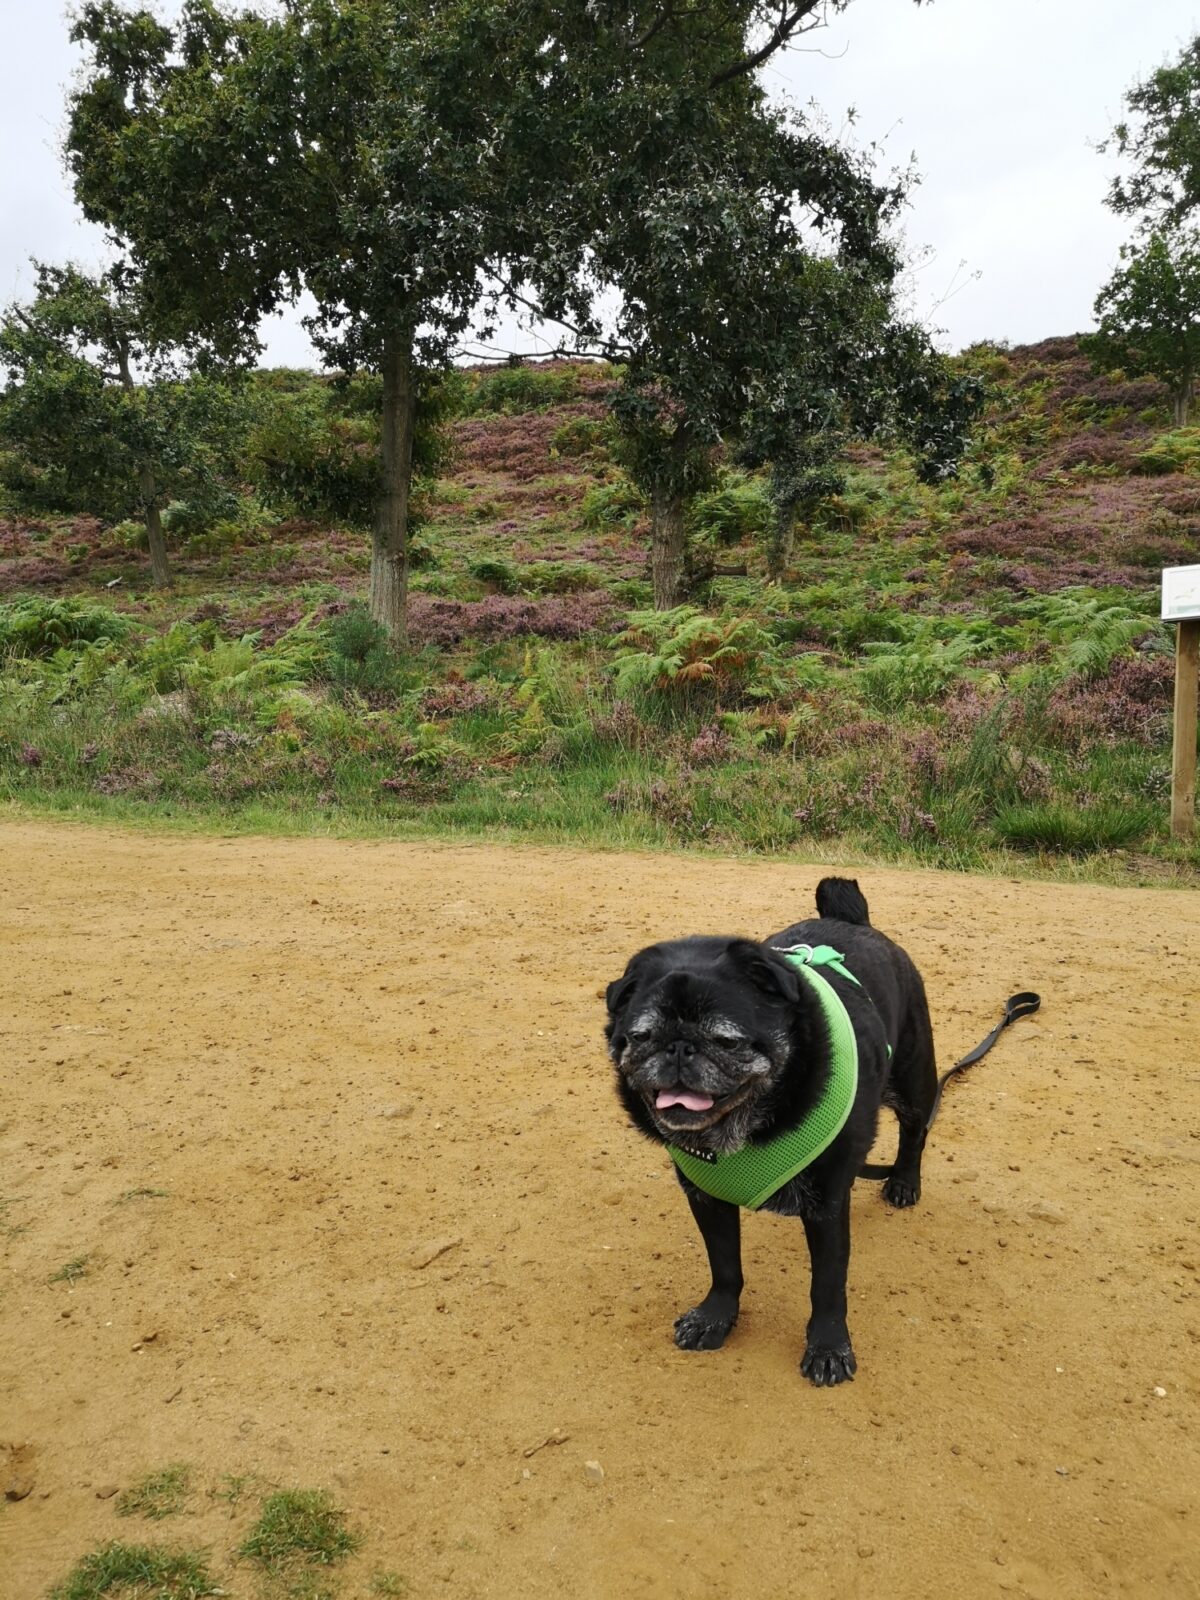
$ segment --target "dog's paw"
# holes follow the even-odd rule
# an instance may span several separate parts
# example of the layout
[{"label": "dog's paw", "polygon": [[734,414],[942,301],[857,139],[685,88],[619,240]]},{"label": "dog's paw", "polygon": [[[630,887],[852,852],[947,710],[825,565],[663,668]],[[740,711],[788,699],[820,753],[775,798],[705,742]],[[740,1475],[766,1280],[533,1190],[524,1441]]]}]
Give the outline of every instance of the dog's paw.
[{"label": "dog's paw", "polygon": [[897,1209],[909,1208],[916,1204],[920,1197],[921,1190],[919,1178],[913,1182],[893,1175],[884,1182],[882,1193],[885,1202]]},{"label": "dog's paw", "polygon": [[801,1372],[817,1387],[834,1386],[853,1378],[858,1366],[851,1346],[848,1340],[843,1344],[835,1346],[820,1344],[809,1344],[801,1361]]},{"label": "dog's paw", "polygon": [[721,1347],[737,1321],[736,1313],[732,1316],[721,1316],[707,1311],[702,1307],[695,1307],[681,1315],[674,1324],[674,1337],[676,1345],[682,1350],[715,1350]]}]

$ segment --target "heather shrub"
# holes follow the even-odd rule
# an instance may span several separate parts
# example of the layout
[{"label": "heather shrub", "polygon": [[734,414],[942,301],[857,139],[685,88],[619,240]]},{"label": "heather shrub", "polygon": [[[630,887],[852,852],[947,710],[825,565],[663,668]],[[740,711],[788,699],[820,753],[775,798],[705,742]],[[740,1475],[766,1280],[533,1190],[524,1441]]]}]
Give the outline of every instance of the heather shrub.
[{"label": "heather shrub", "polygon": [[565,640],[582,638],[605,627],[611,620],[613,610],[611,598],[604,592],[530,599],[496,595],[477,602],[449,600],[414,594],[410,602],[410,637],[417,643],[444,647],[457,645],[467,638],[494,641],[530,636]]}]

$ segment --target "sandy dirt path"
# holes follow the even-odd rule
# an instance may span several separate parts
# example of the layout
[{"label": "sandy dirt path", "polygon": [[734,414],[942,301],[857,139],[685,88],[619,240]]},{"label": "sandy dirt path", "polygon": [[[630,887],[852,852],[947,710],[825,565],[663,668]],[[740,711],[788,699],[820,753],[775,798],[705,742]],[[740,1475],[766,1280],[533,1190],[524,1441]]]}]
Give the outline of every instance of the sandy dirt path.
[{"label": "sandy dirt path", "polygon": [[[34,1600],[102,1539],[151,1539],[205,1548],[228,1595],[257,1596],[257,1576],[233,1556],[254,1511],[211,1495],[227,1474],[332,1491],[364,1539],[335,1592],[367,1600],[375,1572],[401,1573],[414,1596],[891,1597],[1183,1597],[1200,1594],[1200,981],[1200,896],[861,869],[875,922],[905,943],[925,972],[943,1064],[978,1040],[1011,990],[1039,988],[1045,1005],[951,1091],[928,1152],[923,1203],[894,1215],[867,1182],[856,1188],[850,1306],[860,1376],[836,1391],[815,1391],[799,1377],[808,1272],[799,1224],[762,1215],[744,1226],[748,1289],[738,1330],[722,1353],[684,1356],[671,1345],[671,1320],[707,1287],[701,1246],[664,1158],[622,1126],[602,1050],[600,991],[642,942],[697,931],[767,932],[810,911],[818,868],[663,857],[380,843],[166,838],[66,826],[0,825],[0,1433],[6,1482],[28,1492],[0,1508],[0,1594]],[[119,1518],[111,1492],[172,1461],[193,1466],[190,1507],[169,1522]],[[49,1283],[61,1264],[87,1256],[85,1277]]]}]

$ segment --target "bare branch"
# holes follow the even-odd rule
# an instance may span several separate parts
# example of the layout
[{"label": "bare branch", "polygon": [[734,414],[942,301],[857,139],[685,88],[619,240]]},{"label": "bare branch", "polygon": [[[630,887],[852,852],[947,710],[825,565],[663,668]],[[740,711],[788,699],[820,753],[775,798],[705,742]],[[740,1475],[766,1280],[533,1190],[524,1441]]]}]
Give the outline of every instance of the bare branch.
[{"label": "bare branch", "polygon": [[765,42],[759,49],[724,68],[710,79],[708,86],[711,90],[737,77],[753,71],[797,36],[814,30],[825,25],[826,0],[798,0],[795,5],[789,8],[788,0],[781,0],[779,20]]}]

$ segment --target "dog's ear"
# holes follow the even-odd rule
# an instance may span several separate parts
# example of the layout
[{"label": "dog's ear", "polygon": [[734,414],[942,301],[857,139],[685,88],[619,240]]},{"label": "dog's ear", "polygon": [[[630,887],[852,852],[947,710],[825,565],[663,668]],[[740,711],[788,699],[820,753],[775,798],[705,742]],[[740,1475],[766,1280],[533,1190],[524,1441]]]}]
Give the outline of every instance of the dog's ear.
[{"label": "dog's ear", "polygon": [[730,946],[730,954],[737,964],[742,975],[758,989],[776,999],[783,999],[794,1003],[799,1001],[801,994],[801,980],[795,968],[782,957],[766,946],[757,944],[749,940],[737,940]]},{"label": "dog's ear", "polygon": [[638,982],[637,974],[627,971],[623,977],[609,984],[606,991],[606,1003],[610,1016],[615,1016],[627,1002]]}]

